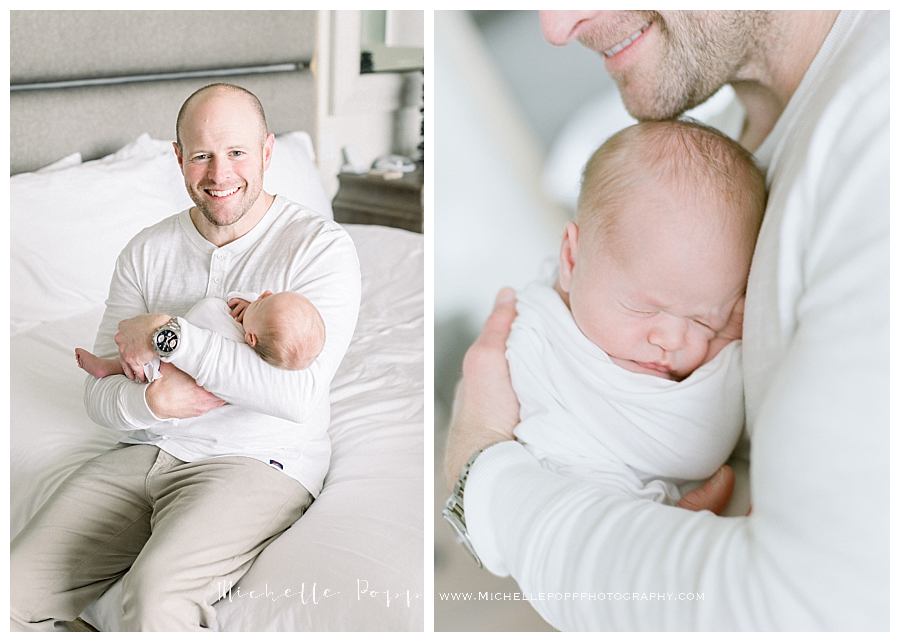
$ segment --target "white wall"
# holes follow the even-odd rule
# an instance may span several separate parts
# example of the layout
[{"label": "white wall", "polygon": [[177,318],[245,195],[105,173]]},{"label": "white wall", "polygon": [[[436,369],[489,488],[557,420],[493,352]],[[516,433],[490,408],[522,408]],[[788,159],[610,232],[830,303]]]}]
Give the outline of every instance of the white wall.
[{"label": "white wall", "polygon": [[[379,155],[390,153],[413,155],[418,142],[421,77],[418,73],[399,74],[385,73],[360,75],[360,11],[320,11],[317,35],[317,53],[313,70],[317,83],[318,94],[316,139],[319,168],[328,193],[333,196],[338,188],[337,175],[343,162],[341,152],[344,146],[350,146],[357,162],[369,165]],[[404,29],[422,29],[421,15],[418,22],[407,16],[400,23]],[[415,34],[420,41],[423,35]]]},{"label": "white wall", "polygon": [[543,260],[556,254],[567,215],[545,197],[539,186],[543,163],[542,144],[529,125],[467,12],[440,11],[435,14],[434,64],[435,100],[434,142],[435,262],[436,385],[440,395],[452,387],[463,351],[488,314],[496,292],[502,286],[522,287],[537,277]]},{"label": "white wall", "polygon": [[412,47],[424,47],[424,12],[407,10],[388,10],[386,24],[386,44],[391,46]]}]

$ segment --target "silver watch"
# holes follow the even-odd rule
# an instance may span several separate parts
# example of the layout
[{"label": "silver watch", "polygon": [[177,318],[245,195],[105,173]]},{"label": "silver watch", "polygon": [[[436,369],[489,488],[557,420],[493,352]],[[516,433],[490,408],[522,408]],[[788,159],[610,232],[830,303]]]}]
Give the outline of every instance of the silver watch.
[{"label": "silver watch", "polygon": [[475,460],[484,450],[479,450],[471,456],[463,467],[459,478],[455,484],[451,496],[447,499],[442,515],[455,531],[458,540],[472,556],[479,568],[484,567],[469,537],[465,519],[464,506],[464,498],[465,488],[469,472]]},{"label": "silver watch", "polygon": [[177,318],[173,317],[155,331],[152,339],[153,345],[158,355],[162,358],[166,358],[174,354],[180,344],[181,336],[181,329],[179,324]]}]

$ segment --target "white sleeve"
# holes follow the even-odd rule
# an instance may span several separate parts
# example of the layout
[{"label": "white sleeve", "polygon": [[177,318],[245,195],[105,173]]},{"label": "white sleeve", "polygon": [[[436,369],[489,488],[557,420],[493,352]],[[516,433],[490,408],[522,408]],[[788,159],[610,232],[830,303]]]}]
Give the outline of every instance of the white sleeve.
[{"label": "white sleeve", "polygon": [[[514,576],[526,594],[589,594],[579,598],[538,600],[533,605],[549,623],[563,630],[647,629],[651,630],[818,629],[886,630],[889,625],[889,273],[888,136],[881,135],[846,136],[839,154],[821,169],[815,201],[815,224],[806,243],[802,292],[795,301],[797,325],[760,406],[753,430],[751,480],[753,511],[750,517],[727,518],[608,495],[587,483],[546,472],[518,443],[504,443],[486,450],[473,465],[466,488],[465,508],[470,537],[489,570]],[[857,127],[871,127],[872,119],[860,113]],[[605,600],[589,596],[609,593]]]},{"label": "white sleeve", "polygon": [[[125,431],[145,428],[161,421],[150,410],[145,397],[146,389],[150,385],[133,382],[123,375],[116,375],[100,378],[86,375],[84,394],[84,402],[87,413],[92,420],[101,425]],[[108,298],[93,349],[94,353],[102,357],[114,357],[119,354],[114,339],[120,321],[148,312],[142,294],[132,253],[133,241],[119,255],[111,282]]]},{"label": "white sleeve", "polygon": [[330,383],[348,347],[355,328],[360,302],[360,270],[355,248],[349,236],[342,231],[330,235],[318,250],[317,260],[304,266],[302,273],[296,275],[297,291],[305,295],[317,308],[325,324],[326,342],[319,356],[307,369],[291,371],[275,367],[267,363],[248,345],[229,340],[215,332],[201,328],[180,318],[182,340],[179,349],[168,361],[194,378],[198,384],[229,403],[247,409],[301,423],[313,412],[322,396],[328,394]]}]

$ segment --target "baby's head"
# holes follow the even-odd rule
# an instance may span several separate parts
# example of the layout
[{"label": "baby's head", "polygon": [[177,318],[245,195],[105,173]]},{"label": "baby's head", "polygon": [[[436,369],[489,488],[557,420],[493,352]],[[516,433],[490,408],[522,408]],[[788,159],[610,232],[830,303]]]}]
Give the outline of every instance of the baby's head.
[{"label": "baby's head", "polygon": [[713,129],[690,121],[642,122],[614,134],[593,155],[585,167],[575,222],[567,224],[561,249],[559,286],[579,329],[619,365],[633,371],[679,380],[707,361],[711,339],[725,327],[735,306],[742,300],[766,199],[764,176],[746,150]]},{"label": "baby's head", "polygon": [[304,369],[310,365],[322,350],[325,339],[325,327],[319,312],[307,298],[297,292],[284,292],[273,294],[267,290],[255,301],[251,302],[244,312],[242,324],[245,332],[245,340],[267,362],[277,367],[292,370]]}]

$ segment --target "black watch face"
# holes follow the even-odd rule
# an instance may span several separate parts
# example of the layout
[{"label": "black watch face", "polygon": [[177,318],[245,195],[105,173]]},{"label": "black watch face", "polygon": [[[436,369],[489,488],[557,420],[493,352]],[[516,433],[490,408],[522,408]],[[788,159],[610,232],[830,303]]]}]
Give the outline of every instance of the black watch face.
[{"label": "black watch face", "polygon": [[162,353],[172,353],[177,348],[179,339],[177,334],[172,329],[162,329],[155,337],[157,350]]}]

